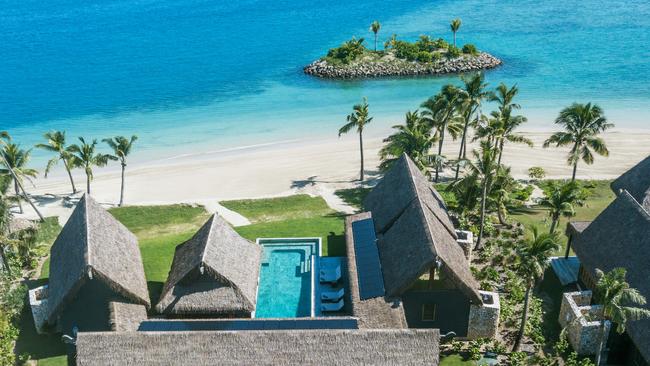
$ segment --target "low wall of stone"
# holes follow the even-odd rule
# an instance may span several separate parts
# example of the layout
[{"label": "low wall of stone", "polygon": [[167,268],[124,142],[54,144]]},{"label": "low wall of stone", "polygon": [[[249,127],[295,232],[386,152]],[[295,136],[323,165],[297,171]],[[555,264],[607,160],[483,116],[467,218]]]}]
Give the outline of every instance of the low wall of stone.
[{"label": "low wall of stone", "polygon": [[46,333],[44,328],[47,320],[48,304],[48,284],[43,286],[39,287],[29,290],[29,302],[34,321],[35,327],[38,334],[42,334]]},{"label": "low wall of stone", "polygon": [[500,312],[500,302],[498,293],[485,291],[478,291],[484,299],[484,304],[479,306],[474,304],[470,305],[470,309],[469,318],[467,339],[489,338],[495,338],[498,332]]},{"label": "low wall of stone", "polygon": [[[566,331],[569,342],[578,355],[595,355],[603,333],[601,328],[602,310],[602,306],[598,305],[591,305],[592,292],[590,291],[564,293],[563,296],[558,320],[560,324]],[[605,330],[604,334],[606,343],[611,325],[609,321],[605,321]]]},{"label": "low wall of stone", "polygon": [[468,262],[471,262],[473,245],[474,245],[473,238],[473,233],[470,231],[465,231],[455,230],[458,237],[457,242],[461,248]]}]

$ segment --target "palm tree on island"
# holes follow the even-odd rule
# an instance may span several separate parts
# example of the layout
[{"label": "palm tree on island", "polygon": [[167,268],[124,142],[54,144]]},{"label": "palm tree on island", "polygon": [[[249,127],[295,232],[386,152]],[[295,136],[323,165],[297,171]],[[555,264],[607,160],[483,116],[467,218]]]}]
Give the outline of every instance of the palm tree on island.
[{"label": "palm tree on island", "polygon": [[548,258],[560,247],[556,233],[539,233],[537,227],[533,227],[533,235],[532,239],[524,241],[521,246],[517,248],[518,259],[517,266],[517,270],[524,280],[526,287],[521,321],[513,349],[513,353],[518,351],[523,337],[528,315],[531,291],[534,287],[543,277],[545,271],[549,264]]},{"label": "palm tree on island", "polygon": [[87,194],[91,194],[91,188],[90,184],[93,178],[93,166],[101,167],[106,166],[109,160],[116,160],[116,158],[111,155],[98,153],[96,152],[97,140],[87,143],[83,137],[79,137],[81,144],[74,144],[69,147],[69,150],[72,154],[72,158],[73,166],[78,167],[83,167],[86,175],[86,190]]},{"label": "palm tree on island", "polygon": [[453,34],[453,43],[454,47],[458,47],[456,45],[456,34],[460,28],[462,23],[460,18],[455,18],[457,19],[452,20],[450,24],[450,27]]},{"label": "palm tree on island", "polygon": [[57,155],[48,161],[44,174],[46,179],[51,170],[59,161],[63,161],[64,166],[69,178],[73,194],[77,193],[77,191],[71,171],[72,167],[71,164],[71,154],[67,149],[66,142],[65,131],[52,131],[44,134],[44,137],[47,141],[47,143],[41,143],[36,145],[36,147],[50,152]]},{"label": "palm tree on island", "polygon": [[606,273],[596,268],[597,283],[595,290],[595,303],[603,306],[603,317],[600,322],[601,334],[596,357],[596,366],[600,365],[604,346],[605,334],[607,329],[606,324],[607,319],[616,325],[616,332],[620,334],[625,332],[627,322],[650,318],[650,310],[640,307],[646,304],[646,298],[636,289],[631,287],[626,281],[626,270],[623,268],[614,268],[610,272]]},{"label": "palm tree on island", "polygon": [[360,158],[360,181],[363,182],[364,178],[364,162],[363,139],[363,131],[366,125],[372,121],[373,117],[369,117],[369,107],[366,96],[363,100],[361,104],[357,104],[353,106],[353,112],[346,117],[347,123],[339,129],[338,137],[339,137],[355,128],[359,136]]},{"label": "palm tree on island", "polygon": [[30,159],[31,149],[27,150],[21,148],[19,145],[12,142],[9,136],[9,140],[5,142],[2,152],[4,169],[0,169],[0,174],[6,175],[10,174],[13,181],[14,189],[19,209],[19,213],[23,214],[24,212],[20,199],[21,198],[22,184],[23,180],[29,180],[36,177],[38,173],[35,169],[26,167]]},{"label": "palm tree on island", "polygon": [[381,23],[380,25],[379,21],[376,20],[371,23],[370,30],[371,31],[374,33],[374,50],[376,53],[377,49],[377,39],[378,33],[381,27]]},{"label": "palm tree on island", "polygon": [[121,181],[120,200],[118,206],[122,206],[124,198],[125,176],[125,169],[127,165],[126,158],[130,153],[134,143],[138,137],[134,135],[129,139],[123,136],[117,136],[111,139],[102,140],[110,146],[114,153],[112,156],[115,160],[119,160],[121,165]]},{"label": "palm tree on island", "polygon": [[602,132],[614,126],[613,124],[607,122],[602,109],[597,105],[589,103],[585,104],[574,103],[560,112],[554,123],[564,126],[565,131],[557,132],[544,142],[545,148],[552,144],[557,147],[570,145],[572,146],[567,159],[568,165],[573,166],[572,181],[576,178],[577,166],[580,159],[589,165],[594,163],[594,157],[592,150],[598,154],[607,157],[609,152],[603,139],[597,136]]},{"label": "palm tree on island", "polygon": [[[441,91],[420,105],[425,109],[422,113],[423,119],[427,120],[431,127],[436,130],[436,134],[438,137],[438,149],[437,160],[442,160],[442,151],[446,132],[449,132],[454,140],[460,135],[463,126],[461,120],[457,118],[458,107],[461,93],[459,89],[453,85],[449,84],[442,87]],[[435,164],[435,182],[438,182],[439,178],[440,164]]]}]

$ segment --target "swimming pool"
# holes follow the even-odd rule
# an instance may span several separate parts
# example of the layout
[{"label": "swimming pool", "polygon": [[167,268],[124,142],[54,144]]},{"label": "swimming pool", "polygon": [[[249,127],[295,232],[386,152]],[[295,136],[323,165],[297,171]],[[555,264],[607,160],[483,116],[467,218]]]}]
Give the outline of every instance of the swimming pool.
[{"label": "swimming pool", "polygon": [[317,283],[314,277],[315,269],[321,253],[321,238],[284,238],[264,239],[260,238],[256,241],[263,247],[263,255],[258,286],[257,301],[255,318],[264,318],[307,317],[316,315],[314,303]]}]

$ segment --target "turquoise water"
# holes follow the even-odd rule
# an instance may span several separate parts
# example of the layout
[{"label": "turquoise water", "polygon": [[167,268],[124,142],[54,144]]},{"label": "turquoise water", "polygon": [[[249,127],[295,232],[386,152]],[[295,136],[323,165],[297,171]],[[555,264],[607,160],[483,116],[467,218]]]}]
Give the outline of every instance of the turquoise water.
[{"label": "turquoise water", "polygon": [[314,242],[298,242],[290,240],[277,240],[262,242],[264,249],[264,255],[260,271],[260,276],[258,286],[257,304],[255,317],[263,318],[310,317],[312,305],[312,282],[311,259],[312,254],[318,255],[317,250],[318,245]]},{"label": "turquoise water", "polygon": [[[501,81],[518,84],[521,90],[520,103],[531,121],[529,128],[547,128],[558,110],[572,101],[593,101],[601,104],[612,121],[622,128],[641,128],[649,126],[650,88],[650,2],[637,0],[627,1],[586,0],[581,2],[549,1],[374,1],[336,2],[313,0],[247,0],[238,2],[138,0],[75,0],[49,1],[27,0],[0,6],[0,130],[8,129],[24,146],[36,143],[45,130],[66,129],[69,135],[101,138],[115,134],[138,134],[140,138],[134,158],[143,159],[308,137],[333,137],[353,103],[368,95],[375,121],[367,133],[380,134],[447,82],[459,82],[457,77],[355,81],[325,81],[302,75],[301,67],[352,35],[371,37],[366,27],[374,18],[382,21],[381,44],[392,32],[405,39],[413,39],[423,33],[450,38],[447,22],[458,15],[464,21],[458,37],[459,43],[471,42],[503,59],[506,65],[486,75],[492,86]],[[41,152],[35,155],[39,162],[45,159]]]}]

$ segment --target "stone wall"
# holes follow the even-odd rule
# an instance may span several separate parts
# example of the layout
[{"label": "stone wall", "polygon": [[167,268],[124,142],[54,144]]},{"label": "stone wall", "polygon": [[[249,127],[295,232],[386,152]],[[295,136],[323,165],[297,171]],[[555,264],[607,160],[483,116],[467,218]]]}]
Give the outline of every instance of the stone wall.
[{"label": "stone wall", "polygon": [[[574,350],[580,355],[596,355],[602,334],[601,326],[602,312],[602,306],[598,305],[591,305],[592,291],[583,291],[581,292],[574,292],[564,293],[563,296],[558,320],[561,326],[566,329],[569,342]],[[610,321],[605,321],[605,338],[609,334],[609,330],[611,326]]]},{"label": "stone wall", "polygon": [[463,55],[452,59],[443,59],[439,61],[430,63],[413,62],[395,58],[389,61],[365,61],[357,62],[346,65],[331,65],[325,60],[317,60],[306,66],[303,70],[306,74],[324,78],[337,78],[341,79],[360,78],[369,78],[387,76],[432,75],[454,74],[473,71],[477,71],[494,68],[502,64],[501,60],[485,52],[481,52],[478,56]]},{"label": "stone wall", "polygon": [[457,241],[461,248],[462,248],[466,258],[468,262],[471,262],[472,253],[473,245],[474,245],[473,238],[473,234],[471,231],[467,231],[455,230],[458,237]]},{"label": "stone wall", "polygon": [[34,320],[35,327],[38,334],[42,334],[46,333],[44,328],[47,319],[48,305],[48,285],[43,286],[39,287],[29,290],[29,301],[32,313]]},{"label": "stone wall", "polygon": [[484,299],[484,304],[480,306],[473,304],[470,307],[467,339],[489,338],[496,338],[499,324],[500,308],[499,294],[495,292],[479,291],[479,292]]}]

